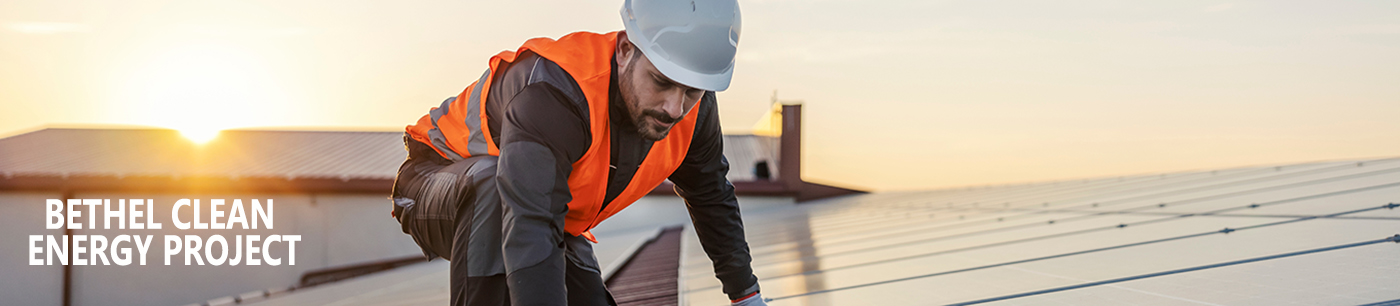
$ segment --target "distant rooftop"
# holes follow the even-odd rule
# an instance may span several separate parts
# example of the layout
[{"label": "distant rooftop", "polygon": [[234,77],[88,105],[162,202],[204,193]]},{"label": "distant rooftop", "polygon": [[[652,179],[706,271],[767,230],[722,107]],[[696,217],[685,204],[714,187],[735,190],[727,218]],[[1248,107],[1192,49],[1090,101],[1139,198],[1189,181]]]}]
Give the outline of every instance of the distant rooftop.
[{"label": "distant rooftop", "polygon": [[[182,136],[178,131],[165,129],[101,129],[49,128],[0,139],[0,190],[9,189],[165,190],[204,189],[370,192],[383,192],[388,190],[400,165],[406,157],[400,132],[227,130],[206,143],[198,144]],[[779,141],[777,137],[746,135],[725,135],[725,154],[731,163],[730,180],[737,182],[764,180],[759,175],[766,172],[771,180],[777,177]],[[740,192],[758,190],[769,193],[786,189],[767,189],[742,186]]]},{"label": "distant rooftop", "polygon": [[176,130],[156,129],[85,129],[51,128],[0,139],[0,189],[58,189],[133,190],[197,188],[275,190],[285,189],[354,191],[387,189],[385,182],[391,182],[396,169],[406,156],[400,132],[333,132],[230,130],[204,144],[197,144],[183,137]]},{"label": "distant rooftop", "polygon": [[0,139],[0,172],[7,176],[113,176],[117,177],[150,176],[242,178],[278,178],[291,180],[300,178],[375,179],[391,178],[406,156],[402,143],[402,134],[394,132],[335,132],[234,130],[224,131],[206,144],[197,144],[181,136],[178,131],[162,129],[79,129],[60,128],[42,130]]}]

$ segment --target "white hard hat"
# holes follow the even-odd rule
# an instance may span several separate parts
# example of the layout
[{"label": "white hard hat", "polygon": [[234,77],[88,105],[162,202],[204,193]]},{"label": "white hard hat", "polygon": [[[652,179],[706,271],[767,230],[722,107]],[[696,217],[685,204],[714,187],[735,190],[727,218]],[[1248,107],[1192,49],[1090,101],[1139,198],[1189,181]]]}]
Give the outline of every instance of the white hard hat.
[{"label": "white hard hat", "polygon": [[741,28],[740,13],[736,0],[625,0],[621,12],[628,39],[643,52],[658,70],[667,77],[686,86],[712,91],[722,91],[728,88],[732,75],[736,50]]}]

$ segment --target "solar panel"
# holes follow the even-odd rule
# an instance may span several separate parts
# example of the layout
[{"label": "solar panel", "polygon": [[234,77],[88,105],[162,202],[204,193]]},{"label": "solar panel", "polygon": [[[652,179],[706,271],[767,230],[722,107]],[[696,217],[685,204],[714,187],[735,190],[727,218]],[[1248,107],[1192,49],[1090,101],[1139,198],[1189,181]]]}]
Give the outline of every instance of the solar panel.
[{"label": "solar panel", "polygon": [[[1400,295],[1400,229],[1400,158],[1359,161],[1342,161],[919,191],[880,192],[790,206],[744,212],[755,272],[771,305],[1382,305],[1400,306]],[[445,265],[421,266],[293,293],[267,302],[290,303],[337,301],[365,304],[406,300],[430,304],[444,301]],[[692,305],[724,305],[728,303],[692,230],[682,231],[680,297]],[[434,292],[363,290],[390,283],[437,284],[421,288]],[[599,251],[600,258],[619,252]]]},{"label": "solar panel", "polygon": [[1061,305],[1065,304],[1086,305],[1162,304],[1239,305],[1358,305],[1397,298],[1395,284],[1400,283],[1400,263],[1395,260],[1400,253],[1396,247],[1388,245],[1375,245],[1283,258],[1240,265],[1145,279],[1105,286],[1101,286],[1008,300],[986,305]]},{"label": "solar panel", "polygon": [[[1400,200],[1400,158],[1216,170],[1128,177],[909,192],[876,193],[745,215],[755,270],[772,305],[851,305],[855,304],[928,305],[969,303],[1054,305],[1121,304],[1253,304],[1356,305],[1400,299],[1400,263],[1392,259],[1400,257]],[[693,234],[687,235],[682,279],[685,297],[692,305],[721,305],[726,301]]]}]

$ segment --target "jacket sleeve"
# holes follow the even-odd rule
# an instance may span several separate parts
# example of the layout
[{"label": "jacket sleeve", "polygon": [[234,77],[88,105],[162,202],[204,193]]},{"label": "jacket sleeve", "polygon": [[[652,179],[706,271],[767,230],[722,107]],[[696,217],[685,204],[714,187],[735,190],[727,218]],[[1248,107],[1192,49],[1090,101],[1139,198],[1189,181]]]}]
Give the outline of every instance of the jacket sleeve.
[{"label": "jacket sleeve", "polygon": [[570,195],[567,182],[573,163],[586,151],[590,141],[586,122],[573,105],[558,89],[543,83],[530,84],[511,100],[504,117],[501,134],[497,181],[503,207],[503,252],[512,305],[562,305],[566,303],[564,242],[564,222]]},{"label": "jacket sleeve", "polygon": [[741,298],[759,290],[757,278],[752,273],[751,258],[745,236],[738,203],[732,185],[726,178],[729,167],[723,153],[723,139],[717,111],[717,104],[713,92],[707,92],[694,111],[699,111],[696,131],[687,155],[680,166],[669,178],[675,185],[676,191],[685,201],[695,229],[704,250],[713,263],[716,276],[723,284],[723,290],[731,300]]}]

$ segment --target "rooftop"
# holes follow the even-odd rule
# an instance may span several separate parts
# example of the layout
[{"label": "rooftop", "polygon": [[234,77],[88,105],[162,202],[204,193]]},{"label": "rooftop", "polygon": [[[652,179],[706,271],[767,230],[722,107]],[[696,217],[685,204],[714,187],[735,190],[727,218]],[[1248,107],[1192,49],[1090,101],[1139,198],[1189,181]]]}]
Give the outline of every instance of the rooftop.
[{"label": "rooftop", "polygon": [[[1400,298],[1400,224],[1400,157],[1278,165],[1011,185],[852,195],[744,213],[755,272],[771,305],[1112,305],[1135,304],[1270,305],[1396,305]],[[679,297],[692,305],[723,305],[727,302],[693,231],[686,229],[681,238]],[[318,294],[298,291],[299,301],[321,299],[351,305],[371,305],[390,300],[399,305],[428,305],[446,298],[441,290],[422,296],[415,293],[333,291],[339,284],[330,284]],[[363,277],[353,284],[387,287],[399,282],[404,274],[438,278],[444,270],[424,267]]]},{"label": "rooftop", "polygon": [[[833,199],[785,209],[745,215],[755,272],[771,305],[972,305],[1060,305],[1187,304],[1216,305],[1357,305],[1381,302],[1400,303],[1400,237],[1400,159],[1390,158],[1240,168],[1015,185],[905,192],[887,192]],[[693,233],[688,234],[682,282],[691,305],[723,305],[724,298]]]}]

